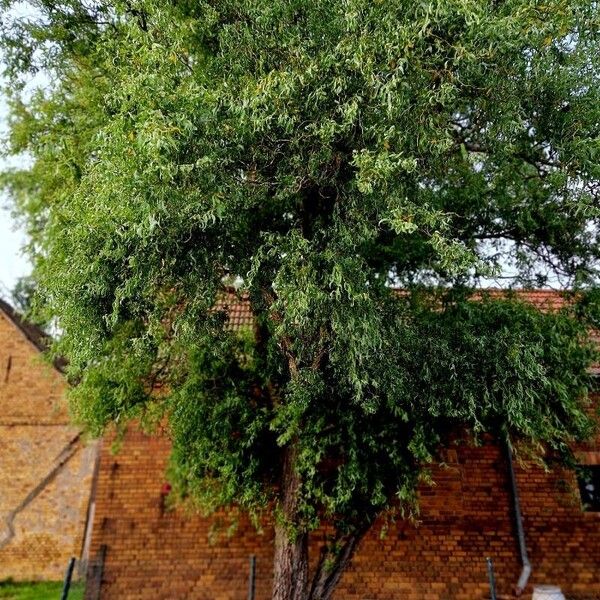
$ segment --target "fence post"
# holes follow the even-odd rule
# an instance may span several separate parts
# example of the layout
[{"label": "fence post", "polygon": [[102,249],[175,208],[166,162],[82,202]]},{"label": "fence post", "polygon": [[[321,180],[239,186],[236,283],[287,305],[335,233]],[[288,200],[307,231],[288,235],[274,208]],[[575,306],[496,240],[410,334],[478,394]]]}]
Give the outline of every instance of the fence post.
[{"label": "fence post", "polygon": [[72,576],[76,560],[73,556],[69,561],[65,575],[61,597],[61,600],[67,600],[70,588]]},{"label": "fence post", "polygon": [[490,596],[491,600],[497,600],[495,578],[493,564],[492,559],[489,557],[486,558],[488,576],[490,588]]},{"label": "fence post", "polygon": [[250,567],[248,585],[248,600],[255,600],[255,585],[256,563],[256,556],[251,554],[250,559]]}]

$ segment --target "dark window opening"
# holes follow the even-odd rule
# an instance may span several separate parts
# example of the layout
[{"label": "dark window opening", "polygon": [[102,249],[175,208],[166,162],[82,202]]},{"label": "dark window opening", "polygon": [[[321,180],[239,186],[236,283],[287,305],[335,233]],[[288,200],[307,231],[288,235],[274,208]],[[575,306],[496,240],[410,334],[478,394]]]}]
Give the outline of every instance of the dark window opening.
[{"label": "dark window opening", "polygon": [[577,470],[577,477],[580,493],[583,509],[586,512],[600,512],[600,465],[580,465]]}]

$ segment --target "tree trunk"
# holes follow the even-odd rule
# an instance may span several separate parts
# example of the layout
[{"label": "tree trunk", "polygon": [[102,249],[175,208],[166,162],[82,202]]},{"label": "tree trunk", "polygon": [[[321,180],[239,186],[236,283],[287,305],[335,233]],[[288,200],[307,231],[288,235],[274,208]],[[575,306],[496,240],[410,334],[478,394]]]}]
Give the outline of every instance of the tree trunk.
[{"label": "tree trunk", "polygon": [[308,588],[308,547],[306,534],[300,534],[294,539],[290,539],[290,531],[284,526],[277,526],[275,532],[274,574],[272,600],[307,600]]},{"label": "tree trunk", "polygon": [[296,470],[297,442],[293,441],[285,450],[281,483],[281,516],[275,527],[275,541],[272,600],[330,600],[336,587],[349,564],[359,543],[370,527],[366,522],[352,533],[336,538],[341,545],[334,554],[325,545],[321,550],[321,554],[310,584],[308,574],[309,569],[308,534],[304,532],[298,533],[294,531],[298,515],[299,495],[301,482]]},{"label": "tree trunk", "polygon": [[297,453],[297,444],[293,441],[285,451],[281,487],[281,499],[282,517],[275,527],[275,543],[273,585],[272,600],[307,600],[308,590],[308,534],[292,532],[298,515],[298,507],[300,487],[300,480],[295,468],[295,461]]}]

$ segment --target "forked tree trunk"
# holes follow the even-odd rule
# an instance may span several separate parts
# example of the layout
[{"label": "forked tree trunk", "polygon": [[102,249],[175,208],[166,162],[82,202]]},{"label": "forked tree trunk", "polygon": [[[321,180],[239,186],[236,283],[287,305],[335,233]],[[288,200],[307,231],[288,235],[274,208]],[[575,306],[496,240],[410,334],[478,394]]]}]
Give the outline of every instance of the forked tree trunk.
[{"label": "forked tree trunk", "polygon": [[330,600],[339,581],[350,562],[358,544],[368,529],[368,525],[351,534],[338,539],[342,544],[334,556],[325,547],[322,548],[320,557],[311,581],[308,576],[309,557],[308,548],[308,534],[304,533],[291,535],[293,529],[288,526],[294,523],[298,514],[300,483],[294,464],[297,452],[296,445],[292,443],[285,452],[282,477],[281,498],[282,518],[275,528],[275,543],[272,600]]},{"label": "forked tree trunk", "polygon": [[[321,549],[321,555],[313,577],[310,591],[307,597],[308,600],[330,600],[343,574],[350,563],[356,549],[360,541],[368,529],[368,525],[343,538],[343,542],[341,546],[333,556],[325,547]],[[339,537],[337,541],[342,541]]]}]

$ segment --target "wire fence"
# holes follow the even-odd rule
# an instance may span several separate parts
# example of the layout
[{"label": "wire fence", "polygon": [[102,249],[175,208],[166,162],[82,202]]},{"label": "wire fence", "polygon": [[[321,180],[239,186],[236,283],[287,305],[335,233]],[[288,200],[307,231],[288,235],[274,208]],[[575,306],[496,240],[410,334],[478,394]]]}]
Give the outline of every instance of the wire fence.
[{"label": "wire fence", "polygon": [[100,600],[101,596],[102,583],[107,550],[107,546],[102,544],[96,556],[90,560],[87,566],[86,597],[86,600]]},{"label": "wire fence", "polygon": [[100,600],[102,589],[104,566],[106,555],[106,546],[102,545],[96,556],[88,561],[79,560],[73,557],[69,560],[65,570],[60,600]]},{"label": "wire fence", "polygon": [[[81,561],[71,558],[66,568],[60,600],[77,600],[85,598],[85,600],[101,600],[103,579],[107,550],[107,546],[103,545],[89,562]],[[534,585],[532,592],[523,593],[520,598],[524,600],[600,600],[600,594],[585,595],[585,593],[574,595],[562,592],[560,587],[549,585]],[[484,600],[509,600],[517,596],[500,594],[497,589],[496,578],[492,558],[485,559],[489,589],[489,595]],[[247,576],[248,585],[247,592],[247,600],[256,600],[256,557],[252,554],[249,558],[249,566]],[[402,600],[399,596],[397,600]]]},{"label": "wire fence", "polygon": [[[60,600],[83,600],[85,593],[87,570],[87,562],[71,557],[66,565],[59,596]],[[40,594],[47,593],[37,589],[33,594]],[[23,597],[29,598],[28,591]],[[14,598],[10,594],[6,598]],[[16,598],[22,597],[17,593]],[[0,597],[6,597],[0,593]],[[43,585],[43,582],[38,585]]]}]

